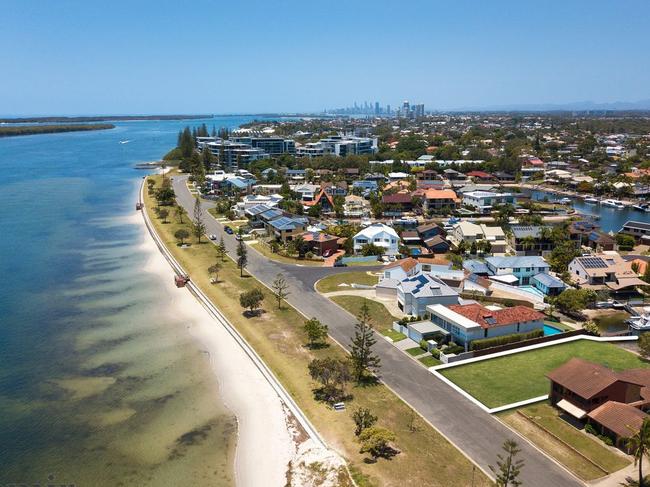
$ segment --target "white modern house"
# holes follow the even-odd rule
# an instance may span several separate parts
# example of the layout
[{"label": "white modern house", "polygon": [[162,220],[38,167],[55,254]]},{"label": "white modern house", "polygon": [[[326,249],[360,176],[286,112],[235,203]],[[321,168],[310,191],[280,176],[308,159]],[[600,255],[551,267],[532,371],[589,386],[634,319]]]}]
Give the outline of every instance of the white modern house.
[{"label": "white modern house", "polygon": [[489,241],[492,247],[491,252],[495,254],[506,252],[507,242],[506,236],[501,227],[490,227],[483,224],[477,224],[465,221],[461,222],[454,224],[448,236],[451,241],[457,246],[462,241],[469,245],[474,242],[481,240],[485,240]]},{"label": "white modern house", "polygon": [[459,294],[443,282],[429,274],[420,272],[401,281],[397,286],[397,303],[400,310],[407,314],[414,316],[424,316],[426,312],[427,306],[435,304],[444,305],[453,305],[458,303]]},{"label": "white modern house", "polygon": [[353,248],[355,253],[360,252],[363,246],[367,244],[372,244],[384,248],[383,255],[395,255],[399,254],[399,243],[400,239],[395,230],[391,227],[381,223],[375,223],[359,231],[353,238]]},{"label": "white modern house", "polygon": [[478,213],[483,214],[488,214],[498,206],[504,204],[510,204],[514,203],[514,196],[510,193],[498,193],[487,191],[471,191],[463,194],[463,205],[470,207],[475,208]]}]

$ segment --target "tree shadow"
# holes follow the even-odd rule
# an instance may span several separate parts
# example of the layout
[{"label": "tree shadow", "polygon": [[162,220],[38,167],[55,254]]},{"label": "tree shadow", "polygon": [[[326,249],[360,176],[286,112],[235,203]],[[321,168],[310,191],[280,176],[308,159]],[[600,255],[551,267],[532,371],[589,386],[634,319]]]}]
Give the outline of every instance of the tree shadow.
[{"label": "tree shadow", "polygon": [[316,343],[312,344],[308,343],[303,346],[311,350],[319,350],[326,349],[330,347],[330,344],[326,342],[321,342],[323,343]]},{"label": "tree shadow", "polygon": [[372,374],[365,374],[365,375],[361,377],[361,378],[356,384],[357,387],[370,387],[378,385],[380,382],[380,377],[376,375]]},{"label": "tree shadow", "polygon": [[355,397],[350,393],[339,388],[331,386],[322,386],[311,389],[315,400],[321,402],[325,403],[331,406],[339,402],[350,401]]},{"label": "tree shadow", "polygon": [[258,309],[254,311],[246,310],[242,312],[243,316],[249,319],[251,318],[258,317],[265,313],[266,312],[262,309]]},{"label": "tree shadow", "polygon": [[393,459],[397,455],[401,453],[401,451],[396,449],[391,446],[387,446],[373,456],[366,457],[363,459],[364,463],[369,464],[373,464],[377,463],[379,458],[382,458],[389,461]]}]

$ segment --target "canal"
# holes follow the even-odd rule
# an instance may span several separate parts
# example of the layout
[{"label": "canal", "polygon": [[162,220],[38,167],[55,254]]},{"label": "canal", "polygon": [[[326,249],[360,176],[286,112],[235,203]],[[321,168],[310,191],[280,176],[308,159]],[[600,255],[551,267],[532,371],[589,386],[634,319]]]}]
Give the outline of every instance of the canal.
[{"label": "canal", "polygon": [[[617,233],[627,221],[632,220],[643,222],[650,223],[650,212],[643,212],[632,208],[618,209],[597,204],[587,204],[580,198],[570,197],[575,210],[581,214],[596,217],[598,223],[604,232],[612,232]],[[547,192],[534,190],[530,192],[532,201],[557,201],[567,196],[565,196]]]}]

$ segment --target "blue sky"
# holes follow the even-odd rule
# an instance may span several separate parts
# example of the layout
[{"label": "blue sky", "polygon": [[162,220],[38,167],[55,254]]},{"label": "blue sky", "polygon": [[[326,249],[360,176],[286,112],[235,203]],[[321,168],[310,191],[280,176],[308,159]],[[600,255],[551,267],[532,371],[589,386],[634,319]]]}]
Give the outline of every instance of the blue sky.
[{"label": "blue sky", "polygon": [[427,109],[529,104],[557,104],[587,100],[606,102],[650,99],[650,38],[647,34],[650,4],[647,0],[479,1],[266,1],[111,1],[107,2],[0,0],[0,115],[66,114],[203,113],[315,111],[366,100],[396,106],[402,99],[425,103]]}]

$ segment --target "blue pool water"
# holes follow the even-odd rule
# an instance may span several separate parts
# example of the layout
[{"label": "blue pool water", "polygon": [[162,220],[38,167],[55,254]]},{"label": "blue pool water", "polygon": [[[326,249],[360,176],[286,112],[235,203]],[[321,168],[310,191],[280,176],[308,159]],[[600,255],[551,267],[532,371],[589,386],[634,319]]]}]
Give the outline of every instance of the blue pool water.
[{"label": "blue pool water", "polygon": [[557,334],[562,333],[562,330],[546,324],[543,325],[544,336],[548,336]]},{"label": "blue pool water", "polygon": [[536,288],[533,286],[519,286],[517,289],[539,297],[544,298],[544,294]]}]

